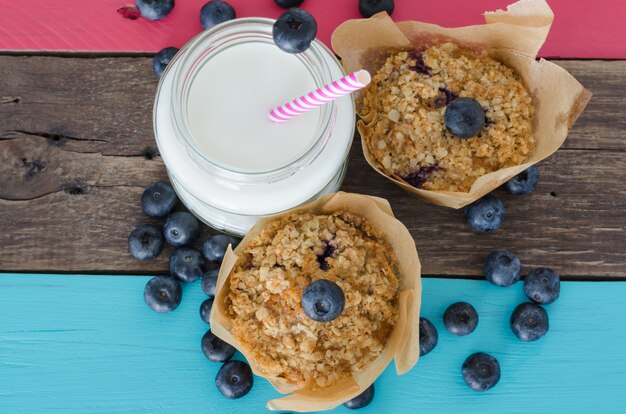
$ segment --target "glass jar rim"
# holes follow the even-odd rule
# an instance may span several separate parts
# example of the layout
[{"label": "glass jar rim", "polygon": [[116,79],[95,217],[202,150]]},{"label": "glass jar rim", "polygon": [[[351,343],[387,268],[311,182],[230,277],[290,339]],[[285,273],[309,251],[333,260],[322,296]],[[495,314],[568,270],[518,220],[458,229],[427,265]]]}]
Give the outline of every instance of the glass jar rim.
[{"label": "glass jar rim", "polygon": [[[299,170],[311,164],[323,150],[331,136],[337,113],[336,103],[331,102],[321,107],[319,120],[311,145],[296,159],[286,164],[267,171],[249,172],[232,169],[216,163],[205,155],[196,143],[187,121],[186,104],[185,100],[195,74],[202,66],[201,64],[221,51],[233,46],[231,42],[243,43],[254,42],[273,43],[272,33],[273,19],[255,17],[234,19],[216,26],[199,34],[184,46],[175,58],[177,62],[173,75],[174,79],[171,110],[172,123],[179,138],[186,147],[188,154],[200,168],[227,181],[235,182],[240,184],[278,181],[294,174]],[[318,88],[333,81],[330,69],[325,58],[328,54],[335,60],[333,54],[326,46],[316,39],[306,51],[296,56],[301,60],[308,70]]]}]

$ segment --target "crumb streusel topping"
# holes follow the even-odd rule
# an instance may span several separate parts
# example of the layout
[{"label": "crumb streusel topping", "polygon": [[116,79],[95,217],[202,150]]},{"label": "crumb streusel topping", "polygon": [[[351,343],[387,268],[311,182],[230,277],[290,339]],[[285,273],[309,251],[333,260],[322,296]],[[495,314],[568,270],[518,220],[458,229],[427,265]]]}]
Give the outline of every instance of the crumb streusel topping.
[{"label": "crumb streusel topping", "polygon": [[[415,187],[430,190],[456,191],[467,192],[477,178],[488,173],[525,162],[535,148],[532,130],[532,98],[517,74],[509,67],[493,59],[484,51],[480,53],[449,43],[429,47],[421,52],[401,52],[389,57],[362,94],[361,115],[375,121],[365,128],[364,138],[369,151],[388,175],[401,178]],[[443,121],[446,106],[460,96],[476,99],[485,111],[486,125],[478,136],[467,139],[461,139],[452,135],[446,128]]]},{"label": "crumb streusel topping", "polygon": [[[399,285],[394,252],[381,233],[375,229],[363,217],[345,212],[337,212],[330,215],[316,215],[309,213],[296,213],[273,221],[245,247],[231,272],[228,293],[225,299],[226,311],[233,321],[231,333],[267,375],[310,389],[325,387],[362,370],[380,355],[397,321],[397,296]],[[305,315],[301,306],[301,294],[307,286],[318,279],[327,279],[340,286],[345,295],[345,307],[340,316],[330,322],[316,322]]]}]

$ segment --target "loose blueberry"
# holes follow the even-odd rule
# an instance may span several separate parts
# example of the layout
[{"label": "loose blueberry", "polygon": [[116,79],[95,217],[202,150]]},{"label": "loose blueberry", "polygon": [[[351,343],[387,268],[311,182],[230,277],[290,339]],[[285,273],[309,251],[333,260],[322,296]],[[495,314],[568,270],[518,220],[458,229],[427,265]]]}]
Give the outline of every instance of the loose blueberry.
[{"label": "loose blueberry", "polygon": [[505,186],[508,192],[513,195],[525,195],[529,194],[533,192],[539,180],[539,175],[537,166],[531,166],[505,183]]},{"label": "loose blueberry", "polygon": [[560,279],[557,273],[548,268],[539,268],[530,272],[526,277],[524,281],[524,291],[527,297],[533,301],[540,304],[550,304],[557,300],[560,294]]},{"label": "loose blueberry", "polygon": [[455,100],[447,106],[444,116],[444,123],[447,129],[454,135],[460,138],[468,138],[473,137],[479,134],[485,125],[485,115],[484,111],[478,102],[471,98],[460,98]]},{"label": "loose blueberry", "polygon": [[208,29],[216,25],[236,18],[236,13],[233,7],[229,4],[221,0],[211,0],[202,7],[200,11],[200,22],[204,30]]},{"label": "loose blueberry", "polygon": [[176,309],[180,303],[182,298],[182,290],[179,283],[171,277],[162,276],[158,276],[153,278],[146,284],[144,292],[144,299],[147,305],[154,311],[160,313],[167,313]]},{"label": "loose blueberry", "polygon": [[479,391],[485,391],[495,386],[498,382],[500,378],[500,365],[496,358],[485,353],[479,352],[471,355],[465,360],[462,366],[462,376],[467,385],[474,390]]},{"label": "loose blueberry", "polygon": [[313,320],[320,322],[328,322],[334,320],[340,315],[344,308],[345,303],[345,299],[343,291],[337,284],[325,279],[320,279],[307,286],[302,295],[301,300],[301,305],[306,316]]},{"label": "loose blueberry", "polygon": [[164,227],[164,236],[166,241],[173,246],[180,246],[188,244],[196,238],[200,229],[199,221],[189,212],[176,212],[167,217]]},{"label": "loose blueberry", "polygon": [[176,204],[178,199],[171,185],[165,182],[156,182],[147,187],[142,194],[141,201],[142,208],[145,214],[152,217],[164,217],[171,213]]},{"label": "loose blueberry", "polygon": [[484,264],[484,274],[486,279],[497,286],[506,287],[512,286],[514,284],[520,279],[521,265],[520,259],[513,253],[506,251],[493,251],[488,255]]},{"label": "loose blueberry", "polygon": [[204,243],[202,251],[204,256],[209,262],[218,263],[222,261],[229,244],[232,245],[232,249],[236,248],[241,240],[233,236],[223,234],[211,235]]},{"label": "loose blueberry", "polygon": [[497,197],[490,195],[488,195],[465,207],[465,215],[469,226],[473,229],[479,232],[491,232],[499,229],[504,219],[505,209],[503,204]]},{"label": "loose blueberry", "polygon": [[444,313],[444,324],[446,328],[451,334],[459,336],[467,335],[475,330],[479,320],[477,312],[471,304],[464,302],[458,302],[449,306]]},{"label": "loose blueberry", "polygon": [[212,298],[215,296],[216,286],[219,270],[214,268],[209,270],[203,275],[201,285],[203,292],[208,296]]},{"label": "loose blueberry", "polygon": [[359,0],[358,8],[360,13],[363,17],[368,18],[380,12],[385,11],[389,15],[393,14],[394,8],[394,0]]},{"label": "loose blueberry", "polygon": [[136,0],[136,5],[139,11],[143,17],[149,20],[159,20],[167,16],[173,9],[175,4],[174,0]]},{"label": "loose blueberry", "polygon": [[370,404],[374,398],[375,392],[374,384],[373,383],[360,394],[352,399],[343,404],[346,407],[350,409],[359,409],[364,407]]},{"label": "loose blueberry", "polygon": [[420,317],[419,326],[419,346],[420,356],[424,356],[433,350],[436,346],[438,342],[438,333],[434,325],[426,318]]},{"label": "loose blueberry", "polygon": [[205,262],[200,252],[194,249],[185,247],[179,247],[174,251],[170,257],[169,266],[171,275],[182,282],[192,282],[203,276]]},{"label": "loose blueberry", "polygon": [[157,78],[161,77],[166,67],[179,49],[174,47],[168,47],[161,50],[153,56],[152,64],[153,70]]},{"label": "loose blueberry", "polygon": [[128,238],[128,245],[129,251],[137,260],[145,260],[154,258],[159,255],[162,250],[164,243],[163,236],[160,230],[153,226],[149,225],[140,225],[131,232]]},{"label": "loose blueberry", "polygon": [[203,335],[201,343],[202,351],[206,358],[213,362],[225,362],[231,359],[236,352],[235,348],[226,342],[216,336],[209,330]]},{"label": "loose blueberry", "polygon": [[224,363],[218,372],[216,379],[216,385],[218,389],[226,398],[233,399],[241,398],[249,392],[253,384],[253,379],[252,372],[248,364],[241,361],[233,360]]},{"label": "loose blueberry", "polygon": [[510,319],[510,326],[516,336],[521,340],[525,342],[529,342],[538,340],[546,334],[549,328],[549,321],[547,313],[541,306],[531,302],[526,302],[517,306],[513,312]]},{"label": "loose blueberry", "polygon": [[279,7],[287,9],[289,8],[298,7],[302,4],[304,0],[275,0],[275,2]]},{"label": "loose blueberry", "polygon": [[213,300],[214,299],[210,298],[202,302],[201,306],[200,307],[200,316],[203,321],[208,324],[210,324],[210,321],[211,309],[213,305]]},{"label": "loose blueberry", "polygon": [[317,23],[311,14],[301,9],[294,8],[286,11],[278,18],[274,24],[272,33],[274,42],[280,49],[288,53],[301,53],[307,50],[317,34]]}]

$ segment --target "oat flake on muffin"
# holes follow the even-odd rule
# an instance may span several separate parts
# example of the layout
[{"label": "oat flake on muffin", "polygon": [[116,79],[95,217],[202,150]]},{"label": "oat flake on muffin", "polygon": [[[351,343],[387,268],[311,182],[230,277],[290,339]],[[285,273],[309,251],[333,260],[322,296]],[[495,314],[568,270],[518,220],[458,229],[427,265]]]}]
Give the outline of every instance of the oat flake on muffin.
[{"label": "oat flake on muffin", "polygon": [[[371,226],[367,220],[355,214],[344,212],[336,212],[328,215],[296,213],[274,220],[245,247],[230,274],[228,294],[225,298],[225,309],[232,322],[231,334],[237,339],[247,355],[254,359],[266,375],[309,389],[326,387],[363,370],[380,355],[397,321],[397,300],[399,285],[394,252],[382,234]],[[301,307],[301,294],[310,283],[320,279],[327,279],[340,286],[345,296],[345,307],[340,316],[330,322],[316,322],[305,315]]]},{"label": "oat flake on muffin", "polygon": [[[361,97],[361,114],[366,117],[373,116],[374,121],[365,128],[364,138],[369,151],[385,173],[395,178],[399,178],[416,187],[428,190],[468,192],[477,178],[488,173],[525,162],[533,152],[532,117],[533,113],[532,98],[519,77],[512,69],[490,57],[486,51],[479,52],[450,43],[431,46],[420,52],[405,51],[389,56]],[[466,139],[457,138],[447,130],[443,121],[446,106],[461,96],[475,99],[485,111],[486,125],[478,136]]]}]

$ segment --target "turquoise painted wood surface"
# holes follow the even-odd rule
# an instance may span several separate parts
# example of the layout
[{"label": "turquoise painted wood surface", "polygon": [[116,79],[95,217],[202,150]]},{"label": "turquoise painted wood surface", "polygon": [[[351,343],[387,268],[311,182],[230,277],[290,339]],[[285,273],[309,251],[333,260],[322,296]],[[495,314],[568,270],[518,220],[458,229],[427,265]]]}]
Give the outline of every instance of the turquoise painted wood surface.
[{"label": "turquoise painted wood surface", "polygon": [[[198,283],[185,287],[183,301],[177,312],[166,315],[154,314],[143,304],[142,293],[147,277],[0,274],[0,414],[61,413],[65,414],[120,413],[267,413],[264,402],[279,395],[264,379],[256,378],[252,391],[244,398],[232,401],[224,399],[214,387],[214,378],[219,366],[206,360],[199,349],[200,340],[207,327],[198,317],[198,306],[204,298]],[[551,329],[547,336],[535,343],[525,344],[517,340],[508,328],[508,318],[514,307],[524,300],[521,284],[509,289],[495,287],[483,281],[424,279],[423,314],[434,322],[440,333],[439,346],[405,376],[397,377],[392,366],[377,380],[375,401],[359,413],[626,413],[626,282],[563,282],[561,300],[548,307]],[[466,356],[477,351],[490,352],[500,360],[503,378],[495,388],[485,393],[473,392],[465,386],[459,369]],[[481,318],[477,330],[467,337],[453,337],[444,330],[441,317],[447,305],[460,299],[474,304]],[[341,407],[332,412],[347,413],[351,411]]]}]

